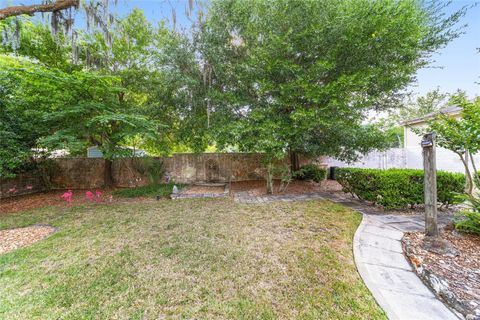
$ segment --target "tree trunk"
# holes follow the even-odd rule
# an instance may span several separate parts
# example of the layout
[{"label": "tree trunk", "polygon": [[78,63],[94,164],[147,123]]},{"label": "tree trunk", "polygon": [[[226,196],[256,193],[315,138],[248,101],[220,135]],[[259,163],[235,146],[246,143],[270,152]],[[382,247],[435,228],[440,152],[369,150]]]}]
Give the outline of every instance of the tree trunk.
[{"label": "tree trunk", "polygon": [[63,10],[72,7],[78,8],[79,4],[79,0],[58,0],[52,3],[32,5],[26,5],[12,6],[0,9],[0,20],[2,20],[12,16],[17,16],[25,14],[28,15],[32,15],[38,12],[53,12]]},{"label": "tree trunk", "polygon": [[272,194],[273,192],[273,165],[272,163],[268,163],[267,166],[266,180],[267,184],[267,194]]},{"label": "tree trunk", "polygon": [[290,165],[291,171],[292,173],[299,170],[300,169],[299,158],[298,153],[295,152],[290,150],[289,155],[290,153]]},{"label": "tree trunk", "polygon": [[473,177],[475,178],[471,179],[474,181],[474,187],[480,187],[480,177],[478,172],[476,166],[473,156],[470,152],[469,155],[472,166],[473,172]]},{"label": "tree trunk", "polygon": [[436,161],[435,138],[435,134],[426,134],[423,141],[430,141],[431,145],[424,146],[422,141],[423,150],[424,170],[424,189],[425,211],[425,228],[426,236],[433,237],[439,237],[437,214],[437,194],[436,171]]},{"label": "tree trunk", "polygon": [[472,177],[468,164],[467,160],[465,159],[461,153],[457,153],[461,160],[465,168],[466,184],[465,188],[465,192],[471,197],[473,193],[473,181]]},{"label": "tree trunk", "polygon": [[106,159],[105,160],[104,181],[104,186],[105,188],[109,188],[113,187],[114,181],[112,171],[112,160]]}]

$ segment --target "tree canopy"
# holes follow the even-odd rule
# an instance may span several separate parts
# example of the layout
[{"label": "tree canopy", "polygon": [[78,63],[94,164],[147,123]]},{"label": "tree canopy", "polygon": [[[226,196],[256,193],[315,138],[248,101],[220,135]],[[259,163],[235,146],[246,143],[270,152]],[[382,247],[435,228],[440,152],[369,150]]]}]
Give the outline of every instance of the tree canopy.
[{"label": "tree canopy", "polygon": [[458,105],[461,109],[461,117],[454,117],[440,113],[432,120],[429,122],[427,127],[416,131],[420,133],[434,132],[437,136],[437,142],[439,146],[452,151],[458,155],[464,165],[467,179],[467,193],[473,197],[474,185],[480,186],[480,179],[476,164],[473,157],[480,151],[480,98],[469,101],[463,94],[452,96],[451,103]]},{"label": "tree canopy", "polygon": [[[94,26],[68,32],[44,23],[21,17],[0,19],[0,55],[0,129],[3,151],[0,173],[12,172],[33,155],[33,149],[51,150],[65,148],[75,155],[90,145],[99,145],[108,160],[121,153],[123,146],[135,143],[156,154],[167,154],[177,150],[201,151],[214,147],[218,150],[236,150],[267,153],[270,159],[281,158],[288,152],[311,156],[328,155],[344,160],[353,160],[361,153],[389,145],[382,128],[368,123],[368,113],[396,107],[404,91],[413,80],[418,69],[428,64],[432,53],[442,48],[460,33],[455,27],[465,9],[448,16],[440,15],[444,5],[436,2],[428,3],[418,0],[371,1],[367,0],[298,1],[294,0],[260,1],[213,0],[205,15],[199,14],[190,32],[180,32],[163,22],[153,26],[138,8],[121,18],[109,15],[105,8],[85,7]],[[12,42],[11,35],[18,31],[17,35]],[[101,12],[106,19],[97,19]],[[21,151],[13,155],[9,150]]]},{"label": "tree canopy", "polygon": [[364,125],[368,112],[384,110],[397,104],[400,92],[413,81],[417,70],[427,64],[432,53],[441,48],[458,35],[454,27],[462,13],[446,18],[437,15],[438,5],[424,6],[423,2],[409,0],[401,1],[305,1],[283,0],[273,2],[265,1],[213,1],[204,26],[199,35],[200,49],[208,75],[210,109],[214,111],[215,139],[219,145],[237,144],[241,150],[265,151],[281,154],[288,150],[311,155],[328,155],[347,160],[354,159],[358,154],[383,145],[375,127]]}]

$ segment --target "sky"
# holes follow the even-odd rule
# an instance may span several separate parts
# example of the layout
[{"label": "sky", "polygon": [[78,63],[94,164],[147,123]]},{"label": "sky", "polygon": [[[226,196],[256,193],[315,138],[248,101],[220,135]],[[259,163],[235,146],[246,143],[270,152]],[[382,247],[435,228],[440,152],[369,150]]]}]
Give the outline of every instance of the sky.
[{"label": "sky", "polygon": [[[480,53],[476,52],[480,45],[480,3],[469,10],[460,24],[467,24],[463,35],[451,42],[432,57],[434,61],[430,67],[422,69],[417,72],[417,82],[410,87],[413,92],[421,95],[438,87],[444,92],[452,93],[460,89],[466,91],[469,97],[480,96]],[[184,13],[189,0],[119,0],[114,9],[120,16],[124,16],[135,7],[142,9],[147,17],[151,22],[156,23],[163,19],[172,22],[172,12],[175,11],[178,28],[189,26],[189,22]],[[474,4],[475,0],[454,0],[444,13],[449,14],[465,6],[470,6]],[[31,4],[41,2],[41,0],[0,0],[0,6],[15,4]]]},{"label": "sky", "polygon": [[[448,92],[454,92],[458,89],[465,90],[470,97],[480,95],[480,64],[480,53],[476,51],[480,46],[480,4],[470,9],[462,20],[462,24],[467,24],[464,34],[450,43],[432,58],[436,61],[431,65],[436,68],[428,68],[419,70],[417,74],[418,82],[412,89],[416,92],[423,94],[438,87],[443,91]],[[454,0],[447,13],[456,11],[464,5],[472,5],[475,1],[467,0]]]}]

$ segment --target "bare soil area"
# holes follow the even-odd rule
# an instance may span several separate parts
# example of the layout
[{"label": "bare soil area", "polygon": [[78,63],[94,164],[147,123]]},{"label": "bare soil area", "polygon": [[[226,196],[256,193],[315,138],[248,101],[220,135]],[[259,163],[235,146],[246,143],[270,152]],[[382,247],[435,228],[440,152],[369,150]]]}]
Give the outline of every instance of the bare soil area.
[{"label": "bare soil area", "polygon": [[56,228],[49,226],[43,226],[37,225],[21,228],[10,229],[4,230],[0,230],[0,254],[6,253],[32,244],[43,239],[54,232],[55,232]]},{"label": "bare soil area", "polygon": [[480,310],[480,236],[458,232],[450,225],[445,228],[442,233],[442,238],[448,240],[459,252],[459,256],[454,256],[441,255],[427,251],[421,247],[425,235],[421,232],[407,233],[403,241],[408,244],[408,255],[411,261],[417,268],[421,267],[441,279],[445,280],[448,284],[448,289],[464,308],[470,309],[468,313],[475,314],[475,310]]},{"label": "bare soil area", "polygon": [[[50,206],[67,206],[85,203],[110,202],[118,203],[133,202],[146,201],[147,199],[140,197],[128,199],[129,198],[111,196],[114,190],[102,190],[102,194],[100,200],[90,200],[86,198],[85,193],[87,190],[73,190],[73,195],[71,203],[67,203],[61,196],[68,190],[53,190],[35,194],[17,196],[5,199],[0,199],[0,214],[12,213],[17,212]],[[90,190],[94,193],[95,193],[95,190]],[[152,201],[152,199],[148,199],[148,200]]]}]

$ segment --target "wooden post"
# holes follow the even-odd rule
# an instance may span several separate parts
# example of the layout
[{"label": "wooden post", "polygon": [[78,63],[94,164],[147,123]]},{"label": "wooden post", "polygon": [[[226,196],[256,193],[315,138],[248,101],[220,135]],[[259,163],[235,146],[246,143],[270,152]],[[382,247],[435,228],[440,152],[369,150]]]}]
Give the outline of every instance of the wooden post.
[{"label": "wooden post", "polygon": [[425,228],[426,236],[434,237],[438,237],[439,235],[437,220],[437,193],[436,170],[436,149],[435,140],[436,136],[435,133],[429,133],[424,135],[421,143],[423,150],[424,176],[424,189],[425,211]]}]

